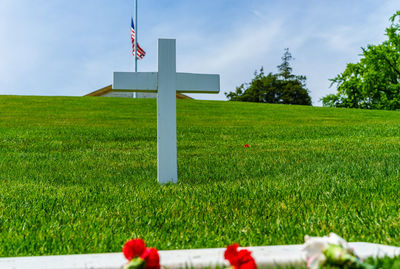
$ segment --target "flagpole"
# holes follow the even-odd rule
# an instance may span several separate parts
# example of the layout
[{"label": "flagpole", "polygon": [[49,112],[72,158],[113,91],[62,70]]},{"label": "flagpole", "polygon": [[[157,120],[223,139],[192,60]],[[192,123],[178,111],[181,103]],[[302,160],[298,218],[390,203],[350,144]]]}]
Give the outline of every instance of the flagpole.
[{"label": "flagpole", "polygon": [[137,47],[138,31],[137,14],[137,8],[138,10],[137,4],[137,0],[135,0],[135,38],[134,51],[135,67],[135,72],[137,72]]}]

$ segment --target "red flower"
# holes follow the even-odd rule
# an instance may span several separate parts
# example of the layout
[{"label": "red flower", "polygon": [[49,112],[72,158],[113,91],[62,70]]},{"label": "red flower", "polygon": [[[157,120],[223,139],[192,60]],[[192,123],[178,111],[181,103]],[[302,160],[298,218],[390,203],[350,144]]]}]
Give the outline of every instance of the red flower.
[{"label": "red flower", "polygon": [[125,257],[130,261],[125,268],[142,268],[141,264],[145,263],[145,269],[160,269],[160,262],[159,264],[160,259],[156,248],[146,248],[145,242],[141,239],[133,239],[126,242],[122,250]]},{"label": "red flower", "polygon": [[125,244],[122,250],[122,251],[124,254],[126,259],[130,261],[131,260],[142,255],[146,248],[146,243],[141,239],[132,239],[125,243]]},{"label": "red flower", "polygon": [[252,258],[251,253],[251,252],[245,249],[243,249],[239,251],[237,250],[239,246],[238,244],[234,244],[229,246],[228,246],[224,254],[225,259],[229,261],[231,265],[234,269],[257,269],[257,266],[254,259]]},{"label": "red flower", "polygon": [[246,144],[245,143],[244,148],[250,148],[250,145],[248,144]]},{"label": "red flower", "polygon": [[159,262],[160,260],[159,255],[156,249],[154,248],[147,248],[145,252],[139,257],[146,261],[146,269],[160,269],[160,265]]},{"label": "red flower", "polygon": [[124,255],[129,261],[133,259],[142,255],[146,248],[145,242],[141,239],[133,239],[126,242],[122,250]]}]

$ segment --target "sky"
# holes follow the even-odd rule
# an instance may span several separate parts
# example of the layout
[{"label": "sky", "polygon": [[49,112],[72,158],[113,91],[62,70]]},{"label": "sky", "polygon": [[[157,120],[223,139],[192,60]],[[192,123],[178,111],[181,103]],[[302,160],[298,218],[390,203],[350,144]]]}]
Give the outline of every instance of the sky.
[{"label": "sky", "polygon": [[[189,94],[196,99],[226,100],[224,92],[234,91],[237,86],[251,81],[255,71],[263,67],[265,73],[276,72],[285,48],[289,48],[294,60],[292,64],[294,74],[307,76],[307,85],[314,105],[321,106],[320,98],[337,90],[330,86],[330,79],[344,71],[347,63],[358,61],[361,48],[371,44],[377,44],[385,40],[385,28],[389,26],[389,18],[400,6],[398,0],[227,0],[138,0],[138,34],[139,44],[147,53],[144,59],[138,62],[138,71],[157,71],[157,38],[173,38],[177,40],[177,72],[221,74],[221,90],[219,94]],[[0,95],[21,95],[81,96],[111,84],[113,71],[134,71],[134,60],[131,52],[130,29],[130,19],[133,13],[133,0],[0,0]]]}]

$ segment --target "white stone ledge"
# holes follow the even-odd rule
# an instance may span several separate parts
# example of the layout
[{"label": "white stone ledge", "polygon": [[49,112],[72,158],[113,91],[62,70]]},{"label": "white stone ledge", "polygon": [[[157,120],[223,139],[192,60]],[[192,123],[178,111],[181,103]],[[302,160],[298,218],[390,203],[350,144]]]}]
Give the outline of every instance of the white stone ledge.
[{"label": "white stone ledge", "polygon": [[[0,258],[0,268],[3,269],[120,269],[127,262],[121,253],[109,253],[105,254],[94,254],[72,255],[10,258]],[[219,248],[217,249],[201,249],[181,250],[159,251],[161,264],[165,268],[171,269],[184,268],[188,265],[194,268],[219,265],[228,265],[223,256],[225,249]],[[276,266],[282,266],[298,264],[302,264],[304,260],[304,254],[301,250],[303,245],[285,245],[281,246],[248,247],[256,261],[259,268],[268,268]],[[358,242],[356,243],[349,243],[359,257],[363,259],[371,256],[378,257],[390,256],[391,257],[400,255],[400,248],[377,244]]]}]

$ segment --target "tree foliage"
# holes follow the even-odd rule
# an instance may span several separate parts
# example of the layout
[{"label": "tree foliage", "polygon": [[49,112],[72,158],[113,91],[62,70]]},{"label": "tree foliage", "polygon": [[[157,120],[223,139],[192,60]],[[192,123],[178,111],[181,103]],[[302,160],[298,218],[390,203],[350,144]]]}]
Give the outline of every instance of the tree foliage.
[{"label": "tree foliage", "polygon": [[391,25],[386,30],[386,35],[389,39],[378,45],[369,45],[362,49],[361,60],[357,63],[349,63],[344,72],[331,79],[332,85],[336,84],[337,88],[337,94],[331,94],[326,96],[321,99],[324,106],[357,108],[372,109],[384,109],[391,110],[400,109],[400,19],[400,11],[397,11],[390,19]]},{"label": "tree foliage", "polygon": [[243,84],[236,88],[236,92],[225,93],[226,97],[231,101],[261,102],[265,103],[288,104],[311,105],[311,98],[306,87],[306,76],[299,76],[292,74],[292,69],[289,62],[293,59],[288,49],[285,49],[285,53],[282,57],[282,62],[278,67],[279,72],[275,74],[271,73],[265,75],[262,67],[259,72],[255,72],[253,80],[249,83]]}]

